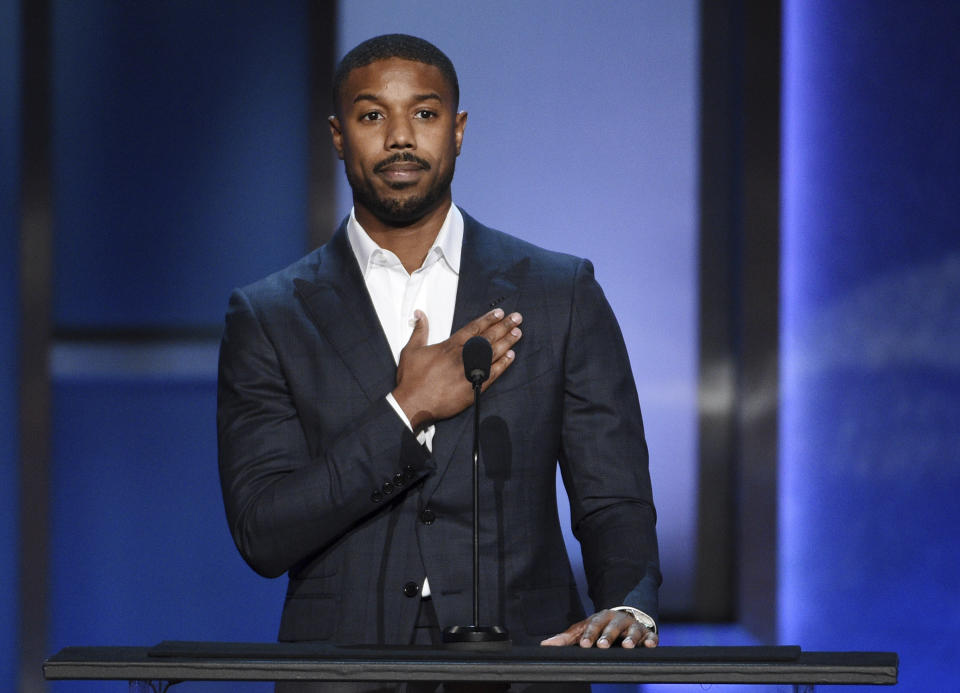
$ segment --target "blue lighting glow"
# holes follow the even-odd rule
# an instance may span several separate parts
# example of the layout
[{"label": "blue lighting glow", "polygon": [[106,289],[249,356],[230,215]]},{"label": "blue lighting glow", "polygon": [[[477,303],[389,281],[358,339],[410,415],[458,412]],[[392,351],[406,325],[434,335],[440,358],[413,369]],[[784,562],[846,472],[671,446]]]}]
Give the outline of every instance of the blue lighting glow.
[{"label": "blue lighting glow", "polygon": [[805,649],[882,650],[900,652],[902,689],[915,691],[948,690],[956,685],[955,643],[960,631],[960,571],[954,536],[960,520],[956,499],[960,488],[960,237],[957,224],[960,217],[958,46],[954,34],[960,23],[960,7],[955,3],[872,3],[787,0],[784,14],[782,234],[780,529],[780,640],[800,643]]}]

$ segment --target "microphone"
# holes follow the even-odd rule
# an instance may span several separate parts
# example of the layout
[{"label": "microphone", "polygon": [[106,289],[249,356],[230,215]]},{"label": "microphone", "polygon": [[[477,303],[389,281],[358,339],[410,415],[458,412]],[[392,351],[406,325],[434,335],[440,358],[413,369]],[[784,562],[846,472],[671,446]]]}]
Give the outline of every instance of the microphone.
[{"label": "microphone", "polygon": [[459,649],[484,650],[510,648],[511,643],[507,629],[499,625],[483,626],[479,625],[479,481],[478,464],[480,452],[480,419],[479,408],[482,385],[489,377],[492,360],[492,348],[488,340],[478,335],[469,339],[464,345],[462,352],[465,377],[473,384],[474,396],[473,488],[473,623],[469,625],[456,625],[445,628],[443,632],[443,642],[445,647]]},{"label": "microphone", "polygon": [[464,345],[462,354],[466,378],[477,388],[490,377],[489,376],[492,360],[492,348],[488,340],[480,336],[473,336]]}]

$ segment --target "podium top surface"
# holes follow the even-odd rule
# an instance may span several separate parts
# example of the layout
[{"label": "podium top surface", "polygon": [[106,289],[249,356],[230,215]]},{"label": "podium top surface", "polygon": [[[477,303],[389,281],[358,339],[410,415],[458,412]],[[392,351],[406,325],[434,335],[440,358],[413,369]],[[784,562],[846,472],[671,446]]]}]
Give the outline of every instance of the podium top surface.
[{"label": "podium top surface", "polygon": [[662,647],[651,649],[593,649],[516,646],[504,650],[480,652],[412,646],[340,646],[311,643],[239,643],[166,641],[154,647],[67,647],[43,662],[44,677],[50,680],[97,680],[402,681],[441,680],[503,682],[696,683],[893,685],[897,682],[898,658],[894,652],[802,652],[799,647]]}]

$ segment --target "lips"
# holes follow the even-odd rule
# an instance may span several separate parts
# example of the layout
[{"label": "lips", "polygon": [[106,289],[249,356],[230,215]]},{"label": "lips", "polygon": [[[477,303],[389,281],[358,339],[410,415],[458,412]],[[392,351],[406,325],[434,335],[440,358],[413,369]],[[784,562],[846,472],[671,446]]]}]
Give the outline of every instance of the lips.
[{"label": "lips", "polygon": [[430,164],[424,160],[408,153],[397,154],[376,164],[373,170],[376,173],[398,173],[402,174],[431,169]]},{"label": "lips", "polygon": [[401,163],[397,163],[388,165],[381,168],[378,172],[391,173],[400,173],[425,170],[423,169],[425,168],[415,163],[408,163],[405,162]]},{"label": "lips", "polygon": [[412,168],[399,168],[387,167],[378,174],[391,188],[400,189],[418,183],[424,172],[418,165]]}]

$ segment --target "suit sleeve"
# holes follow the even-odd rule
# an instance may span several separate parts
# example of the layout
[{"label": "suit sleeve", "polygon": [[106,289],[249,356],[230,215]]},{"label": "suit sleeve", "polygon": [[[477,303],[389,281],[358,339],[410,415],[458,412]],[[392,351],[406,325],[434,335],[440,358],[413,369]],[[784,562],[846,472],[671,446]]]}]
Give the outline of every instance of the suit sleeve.
[{"label": "suit sleeve", "polygon": [[573,531],[581,545],[590,596],[597,610],[627,604],[658,618],[658,591],[661,581],[655,525],[656,519],[648,467],[648,454],[636,388],[623,338],[615,317],[594,276],[590,261],[582,261],[576,272],[568,340],[565,351],[565,383],[560,467],[570,500]]},{"label": "suit sleeve", "polygon": [[310,452],[301,419],[274,347],[244,292],[237,290],[231,297],[220,353],[218,381],[218,452],[221,483],[230,531],[242,556],[254,570],[267,577],[276,577],[334,542],[355,524],[389,504],[403,486],[416,483],[434,470],[428,454],[383,397],[377,400],[324,450]]}]

